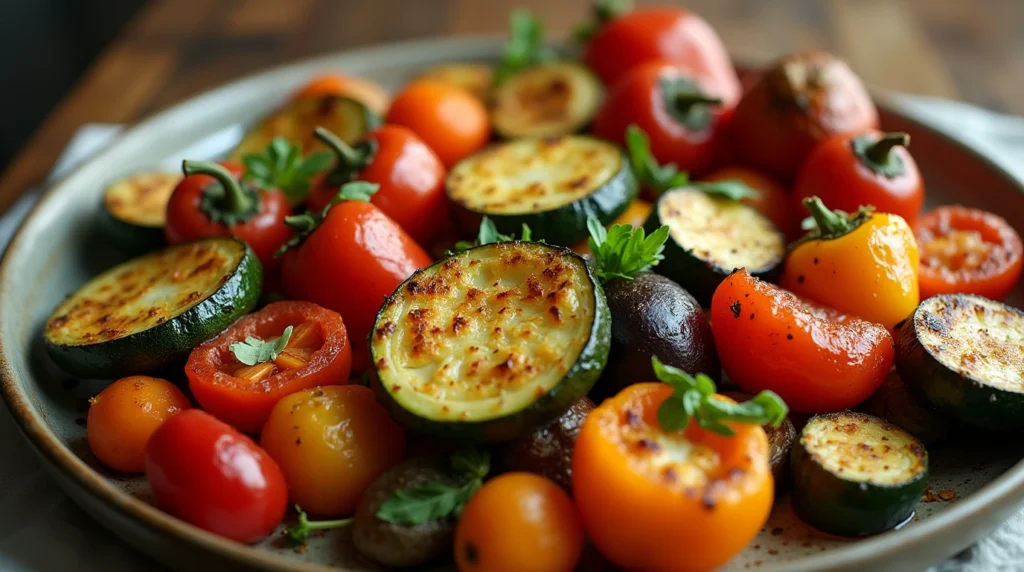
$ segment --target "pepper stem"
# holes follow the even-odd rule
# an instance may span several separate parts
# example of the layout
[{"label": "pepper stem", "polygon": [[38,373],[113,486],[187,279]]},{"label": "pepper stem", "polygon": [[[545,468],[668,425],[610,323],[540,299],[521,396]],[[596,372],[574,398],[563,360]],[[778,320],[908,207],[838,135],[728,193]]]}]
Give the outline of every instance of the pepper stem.
[{"label": "pepper stem", "polygon": [[687,115],[691,113],[697,105],[718,106],[723,105],[723,99],[707,95],[698,91],[682,91],[677,94],[674,101],[674,105],[682,114]]},{"label": "pepper stem", "polygon": [[346,143],[332,132],[322,127],[317,126],[314,130],[315,137],[326,145],[335,155],[339,162],[339,166],[343,166],[346,168],[352,168],[358,166],[363,159],[358,151]]},{"label": "pepper stem", "polygon": [[851,230],[851,227],[849,218],[826,207],[819,197],[813,196],[803,200],[802,203],[808,210],[811,214],[822,236],[833,236],[845,234]]},{"label": "pepper stem", "polygon": [[229,170],[221,165],[213,162],[182,160],[182,170],[185,176],[200,175],[207,175],[215,178],[224,190],[225,206],[220,209],[232,213],[247,213],[254,209],[253,199],[244,192],[239,182]]},{"label": "pepper stem", "polygon": [[908,147],[910,143],[910,135],[904,132],[895,132],[893,133],[887,133],[869,146],[864,152],[865,157],[872,162],[879,164],[886,164],[889,160],[891,150],[895,147]]}]

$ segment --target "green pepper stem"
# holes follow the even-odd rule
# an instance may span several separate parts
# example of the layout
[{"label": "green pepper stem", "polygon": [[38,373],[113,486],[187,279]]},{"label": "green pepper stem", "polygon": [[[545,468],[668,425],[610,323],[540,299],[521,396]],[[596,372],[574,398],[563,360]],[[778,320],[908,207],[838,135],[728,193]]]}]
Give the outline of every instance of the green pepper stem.
[{"label": "green pepper stem", "polygon": [[185,176],[200,175],[207,175],[216,179],[225,191],[226,208],[222,209],[233,213],[246,213],[253,209],[252,198],[244,192],[239,182],[227,168],[215,162],[182,160],[182,169]]},{"label": "green pepper stem", "polygon": [[808,209],[815,221],[821,235],[826,236],[840,235],[850,231],[850,223],[847,217],[841,215],[827,208],[818,196],[813,196],[803,200],[802,204]]},{"label": "green pepper stem", "polygon": [[349,168],[357,166],[363,159],[357,150],[350,146],[329,130],[319,126],[314,129],[314,136],[326,145],[337,157],[340,165]]},{"label": "green pepper stem", "polygon": [[910,143],[910,135],[904,132],[896,132],[885,134],[875,142],[870,145],[864,152],[865,157],[870,161],[883,165],[888,162],[891,150],[895,147],[908,147]]},{"label": "green pepper stem", "polygon": [[688,114],[698,105],[719,106],[723,104],[723,100],[717,97],[709,96],[698,91],[684,91],[677,94],[674,101],[676,108],[683,114]]},{"label": "green pepper stem", "polygon": [[347,518],[343,519],[322,521],[305,521],[305,526],[310,530],[327,529],[340,528],[348,525],[353,522],[353,518]]}]

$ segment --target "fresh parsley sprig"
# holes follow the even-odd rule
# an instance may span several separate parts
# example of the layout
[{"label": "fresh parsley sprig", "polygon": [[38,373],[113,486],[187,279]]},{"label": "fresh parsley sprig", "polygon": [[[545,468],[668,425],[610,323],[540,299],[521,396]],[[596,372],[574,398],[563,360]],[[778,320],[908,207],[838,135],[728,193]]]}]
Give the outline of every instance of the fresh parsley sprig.
[{"label": "fresh parsley sprig", "polygon": [[702,428],[724,436],[731,436],[735,433],[725,422],[761,425],[770,424],[777,428],[788,414],[788,408],[781,398],[773,392],[765,390],[744,403],[733,403],[715,397],[716,389],[714,381],[702,372],[693,376],[677,368],[663,364],[656,356],[652,356],[652,364],[656,377],[673,388],[673,394],[660,405],[657,414],[658,421],[665,431],[676,431],[685,429],[692,418]]},{"label": "fresh parsley sprig", "polygon": [[341,528],[349,525],[353,522],[352,518],[341,519],[325,521],[309,521],[308,516],[298,505],[294,505],[298,515],[298,524],[288,528],[282,532],[288,543],[293,546],[301,546],[307,542],[312,531]]},{"label": "fresh parsley sprig", "polygon": [[523,223],[519,239],[513,234],[503,234],[498,231],[493,221],[489,217],[484,216],[481,221],[477,238],[472,241],[458,241],[450,253],[458,253],[480,245],[502,242],[509,242],[517,240],[527,242],[532,241],[532,232],[530,228],[527,224]]},{"label": "fresh parsley sprig", "polygon": [[332,164],[332,154],[326,151],[319,151],[303,156],[301,143],[293,143],[279,136],[274,138],[261,153],[245,155],[242,160],[246,170],[242,178],[253,182],[265,189],[280,189],[293,204],[300,202],[306,198],[309,193],[313,177],[328,170]]},{"label": "fresh parsley sprig", "polygon": [[483,485],[483,480],[490,471],[490,457],[489,452],[470,447],[455,454],[451,457],[451,470],[460,477],[461,484],[455,486],[435,481],[428,481],[414,486],[404,491],[398,491],[381,505],[376,516],[382,520],[394,523],[410,525],[458,517],[471,497]]},{"label": "fresh parsley sprig", "polygon": [[619,16],[632,11],[634,4],[633,0],[595,0],[592,5],[592,16],[591,20],[575,28],[573,32],[573,40],[578,44],[583,45],[589,42],[592,37],[609,21]]},{"label": "fresh parsley sprig", "polygon": [[669,234],[669,228],[663,225],[647,237],[643,228],[635,228],[626,224],[616,224],[608,230],[592,215],[587,221],[587,226],[590,233],[589,246],[595,260],[595,273],[598,279],[603,282],[616,278],[631,280],[638,274],[656,265],[664,258],[663,253]]},{"label": "fresh parsley sprig", "polygon": [[274,360],[286,347],[291,337],[293,330],[293,326],[287,326],[279,337],[266,340],[254,337],[247,337],[244,342],[234,342],[228,348],[240,362],[246,365],[251,366]]},{"label": "fresh parsley sprig", "polygon": [[501,61],[495,71],[493,81],[495,85],[499,85],[513,75],[529,67],[556,59],[554,51],[544,45],[544,32],[542,24],[529,10],[521,8],[513,11],[510,16],[509,27],[509,38],[504,48]]}]

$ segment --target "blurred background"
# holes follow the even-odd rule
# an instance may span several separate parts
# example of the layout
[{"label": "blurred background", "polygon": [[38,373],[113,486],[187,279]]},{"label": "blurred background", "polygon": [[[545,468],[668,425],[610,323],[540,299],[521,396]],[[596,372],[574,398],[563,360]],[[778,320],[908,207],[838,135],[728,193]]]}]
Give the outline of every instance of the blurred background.
[{"label": "blurred background", "polygon": [[[529,7],[544,20],[553,35],[562,34],[588,16],[590,0],[3,0],[0,4],[0,75],[7,80],[0,96],[5,126],[0,132],[0,212],[11,196],[40,181],[78,126],[88,122],[130,122],[197,93],[262,68],[309,55],[374,43],[457,34],[504,32],[509,10],[518,5]],[[1024,112],[1024,0],[660,0],[690,8],[711,21],[734,54],[764,58],[816,47],[842,55],[872,87],[961,99],[999,111]]]}]

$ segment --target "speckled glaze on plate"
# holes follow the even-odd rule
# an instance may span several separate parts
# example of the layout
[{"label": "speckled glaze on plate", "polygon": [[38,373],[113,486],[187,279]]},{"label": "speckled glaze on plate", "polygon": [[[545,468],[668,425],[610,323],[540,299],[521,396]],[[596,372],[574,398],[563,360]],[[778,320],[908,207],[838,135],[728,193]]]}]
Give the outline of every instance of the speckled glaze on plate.
[{"label": "speckled glaze on plate", "polygon": [[[314,538],[302,554],[277,545],[274,537],[255,547],[244,546],[201,531],[154,508],[144,478],[118,476],[99,466],[86,445],[84,423],[88,398],[103,388],[104,382],[72,379],[52,365],[42,348],[40,332],[46,316],[61,299],[91,277],[122,259],[93,232],[103,186],[120,175],[155,165],[174,170],[196,141],[212,138],[227,150],[240,134],[240,125],[249,124],[281,102],[291,91],[317,72],[333,68],[368,77],[392,89],[432,62],[495,59],[502,43],[497,38],[469,38],[397,44],[311,59],[244,79],[186,102],[136,125],[107,149],[50,190],[20,228],[0,266],[0,390],[23,433],[53,477],[71,497],[103,525],[163,563],[177,569],[276,570],[376,569],[352,551],[346,530]],[[1024,500],[1024,441],[961,435],[955,442],[931,448],[932,480],[913,520],[899,530],[860,540],[839,539],[812,530],[793,517],[785,497],[780,499],[768,524],[747,550],[727,565],[726,570],[917,570],[957,553],[1010,516]],[[925,176],[930,204],[957,202],[998,212],[1019,229],[1024,229],[1024,186],[990,159],[972,150],[949,134],[915,121],[896,98],[878,96],[884,129],[910,132],[914,153]],[[1019,289],[1009,302],[1020,307],[1022,298]]]}]

